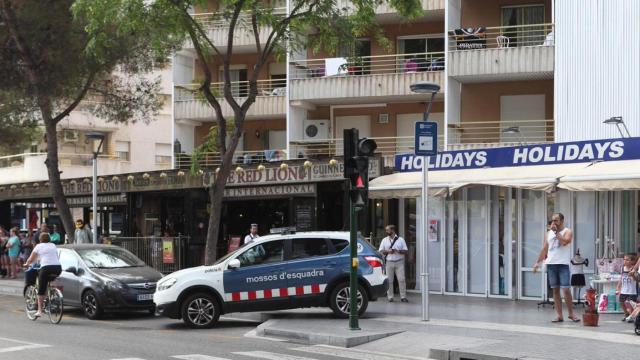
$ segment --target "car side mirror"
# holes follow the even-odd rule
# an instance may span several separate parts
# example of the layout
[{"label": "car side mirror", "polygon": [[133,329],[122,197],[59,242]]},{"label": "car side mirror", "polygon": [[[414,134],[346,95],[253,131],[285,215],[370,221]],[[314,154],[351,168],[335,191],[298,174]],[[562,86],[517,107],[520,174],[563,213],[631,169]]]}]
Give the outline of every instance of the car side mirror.
[{"label": "car side mirror", "polygon": [[229,261],[228,266],[229,269],[234,269],[239,268],[241,264],[239,260],[237,259],[233,259]]},{"label": "car side mirror", "polygon": [[78,275],[78,269],[75,267],[72,266],[64,270],[67,272],[73,273],[74,275]]}]

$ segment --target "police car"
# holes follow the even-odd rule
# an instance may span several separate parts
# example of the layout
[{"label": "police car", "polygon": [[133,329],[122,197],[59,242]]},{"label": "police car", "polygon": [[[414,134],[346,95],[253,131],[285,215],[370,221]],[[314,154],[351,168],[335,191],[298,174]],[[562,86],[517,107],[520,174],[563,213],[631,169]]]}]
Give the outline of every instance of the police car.
[{"label": "police car", "polygon": [[[208,328],[214,326],[221,314],[236,312],[265,311],[307,307],[330,307],[338,317],[346,318],[349,314],[349,281],[350,261],[348,232],[304,232],[304,233],[270,235],[261,237],[218,260],[214,265],[185,269],[166,276],[159,281],[153,298],[158,314],[176,319],[182,319],[189,326],[195,328]],[[383,271],[383,257],[367,242],[359,236],[357,245],[359,264],[358,313],[365,313],[369,301],[374,301],[385,294],[388,288],[388,280]]]}]

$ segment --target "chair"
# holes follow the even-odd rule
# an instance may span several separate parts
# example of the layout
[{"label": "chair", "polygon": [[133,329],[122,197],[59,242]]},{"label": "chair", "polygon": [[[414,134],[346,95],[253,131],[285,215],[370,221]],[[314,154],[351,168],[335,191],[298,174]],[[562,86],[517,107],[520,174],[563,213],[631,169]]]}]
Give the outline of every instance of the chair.
[{"label": "chair", "polygon": [[500,35],[496,37],[496,41],[498,45],[499,48],[505,48],[509,47],[510,43],[510,38],[506,36],[502,35]]}]

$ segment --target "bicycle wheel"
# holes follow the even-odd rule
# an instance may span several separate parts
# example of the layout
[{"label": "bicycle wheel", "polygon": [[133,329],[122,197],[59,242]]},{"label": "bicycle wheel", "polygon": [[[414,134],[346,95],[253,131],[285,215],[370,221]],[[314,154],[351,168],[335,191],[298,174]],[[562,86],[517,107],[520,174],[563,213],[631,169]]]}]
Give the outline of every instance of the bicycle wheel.
[{"label": "bicycle wheel", "polygon": [[38,318],[34,316],[37,311],[37,290],[35,286],[31,285],[26,288],[24,296],[25,300],[25,311],[27,318],[33,321]]},{"label": "bicycle wheel", "polygon": [[63,301],[63,297],[62,293],[59,289],[55,288],[50,288],[49,290],[48,303],[46,307],[48,311],[49,318],[52,324],[56,324],[60,323],[63,315],[63,310],[64,306]]}]

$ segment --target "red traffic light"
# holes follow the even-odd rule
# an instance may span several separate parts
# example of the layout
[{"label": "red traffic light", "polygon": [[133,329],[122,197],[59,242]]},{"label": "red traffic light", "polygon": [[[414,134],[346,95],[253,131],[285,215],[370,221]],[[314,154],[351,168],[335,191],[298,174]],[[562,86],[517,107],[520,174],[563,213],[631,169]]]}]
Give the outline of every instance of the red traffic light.
[{"label": "red traffic light", "polygon": [[356,181],[355,187],[361,189],[365,188],[363,179],[361,175],[358,175]]}]

